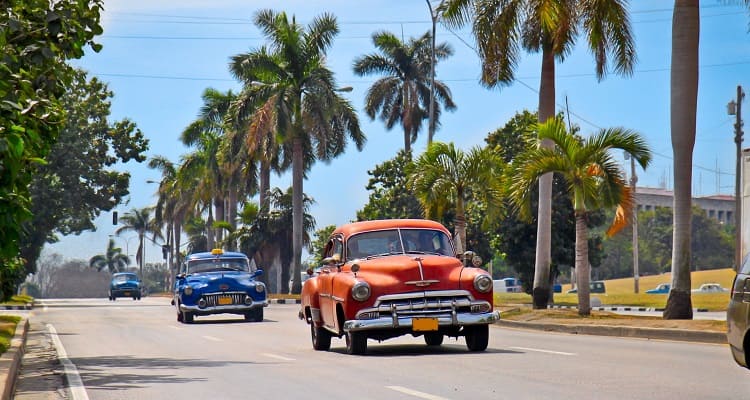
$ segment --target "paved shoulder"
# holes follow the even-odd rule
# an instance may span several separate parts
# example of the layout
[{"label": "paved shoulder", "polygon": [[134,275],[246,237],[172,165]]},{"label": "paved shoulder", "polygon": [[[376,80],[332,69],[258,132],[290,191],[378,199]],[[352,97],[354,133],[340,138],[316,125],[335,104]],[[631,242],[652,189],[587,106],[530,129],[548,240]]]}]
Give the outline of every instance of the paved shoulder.
[{"label": "paved shoulder", "polygon": [[59,362],[56,351],[49,334],[44,325],[31,321],[30,329],[26,345],[26,351],[23,358],[21,370],[17,379],[14,400],[61,400],[70,398],[67,394],[63,378],[62,367]]}]

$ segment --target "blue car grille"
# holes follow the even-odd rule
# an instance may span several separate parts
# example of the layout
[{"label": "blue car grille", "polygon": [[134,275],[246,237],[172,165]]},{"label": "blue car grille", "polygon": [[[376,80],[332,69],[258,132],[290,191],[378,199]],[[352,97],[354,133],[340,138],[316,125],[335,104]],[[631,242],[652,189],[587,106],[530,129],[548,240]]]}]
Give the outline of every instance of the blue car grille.
[{"label": "blue car grille", "polygon": [[241,305],[244,304],[247,294],[242,292],[224,292],[222,293],[217,293],[205,294],[201,297],[206,300],[207,307],[214,307],[219,306],[230,305],[224,302],[227,300],[223,300],[220,304],[220,299],[227,299],[227,298],[231,299],[231,305]]}]

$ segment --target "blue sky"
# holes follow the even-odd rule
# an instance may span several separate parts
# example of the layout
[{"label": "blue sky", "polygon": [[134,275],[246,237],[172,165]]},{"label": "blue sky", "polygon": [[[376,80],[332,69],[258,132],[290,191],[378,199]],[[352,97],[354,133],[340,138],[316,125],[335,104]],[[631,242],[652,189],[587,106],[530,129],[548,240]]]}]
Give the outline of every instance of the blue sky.
[{"label": "blue sky", "polygon": [[[110,0],[105,2],[104,35],[97,41],[105,46],[99,54],[90,52],[75,64],[108,83],[115,96],[112,102],[112,119],[131,118],[150,140],[149,156],[162,155],[176,162],[188,151],[178,140],[181,131],[195,119],[202,103],[201,95],[206,87],[237,91],[241,87],[228,72],[229,57],[261,47],[265,40],[251,22],[256,10],[268,8],[293,14],[304,25],[325,11],[337,16],[340,32],[328,54],[328,62],[340,86],[353,86],[353,92],[345,94],[359,111],[367,142],[361,153],[351,145],[346,154],[327,164],[319,163],[310,171],[304,189],[317,203],[311,208],[318,227],[349,222],[367,201],[368,170],[395,155],[403,146],[402,133],[397,127],[388,132],[379,120],[371,121],[362,111],[366,90],[378,77],[356,77],[350,69],[354,58],[373,51],[371,34],[382,29],[407,38],[419,36],[431,28],[430,15],[425,0],[370,0],[366,1],[318,0],[214,0]],[[580,43],[564,62],[557,65],[556,100],[559,111],[565,111],[567,101],[572,123],[580,125],[584,135],[602,128],[619,126],[636,130],[644,136],[655,155],[648,171],[638,170],[639,186],[672,188],[672,151],[670,137],[669,100],[672,0],[632,0],[630,6],[638,59],[633,77],[608,76],[601,82],[596,81],[593,58]],[[701,1],[700,78],[692,192],[697,196],[734,192],[734,117],[727,115],[727,103],[736,97],[736,86],[750,87],[750,13],[740,5],[720,0]],[[516,72],[517,82],[493,91],[479,85],[480,64],[469,29],[449,31],[438,23],[436,40],[451,44],[455,55],[437,65],[437,76],[451,88],[458,110],[444,113],[435,140],[455,143],[463,149],[482,144],[488,132],[502,126],[518,111],[537,109],[541,57],[523,53]],[[114,229],[108,212],[98,220],[98,231],[65,238],[46,249],[70,258],[88,258],[103,251]],[[159,173],[140,163],[121,166],[132,174],[129,203],[116,208],[120,212],[155,204],[156,185],[146,182],[160,179]],[[134,255],[138,240],[127,240],[134,234],[124,234],[116,243]],[[272,176],[271,185],[285,189],[292,184],[290,175]],[[147,261],[160,261],[160,250],[148,248]],[[426,133],[413,147],[418,154],[426,148]]]}]

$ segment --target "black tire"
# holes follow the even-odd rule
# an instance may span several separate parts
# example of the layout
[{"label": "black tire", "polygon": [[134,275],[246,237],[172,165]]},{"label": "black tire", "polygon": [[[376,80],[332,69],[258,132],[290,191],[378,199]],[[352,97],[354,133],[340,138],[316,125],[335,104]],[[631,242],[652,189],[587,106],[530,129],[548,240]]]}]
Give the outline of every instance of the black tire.
[{"label": "black tire", "polygon": [[345,334],[346,339],[346,343],[347,353],[351,355],[362,355],[366,353],[367,345],[367,339],[366,335],[360,332],[352,332],[350,331]]},{"label": "black tire", "polygon": [[314,349],[320,351],[329,351],[331,344],[331,339],[332,335],[329,331],[324,328],[315,326],[315,324],[311,322],[311,334],[312,344]]},{"label": "black tire", "polygon": [[246,321],[257,322],[262,322],[264,318],[264,312],[263,308],[256,308],[250,311],[249,311],[244,314],[244,317]]},{"label": "black tire", "polygon": [[137,300],[141,301],[139,300],[141,300],[141,296],[139,296],[141,295],[137,296]]},{"label": "black tire", "polygon": [[133,296],[133,300],[136,301],[137,300],[137,296]]},{"label": "black tire", "polygon": [[436,332],[434,332],[429,333],[425,333],[424,336],[425,343],[429,346],[440,346],[443,342],[444,336],[441,334]]},{"label": "black tire", "polygon": [[474,326],[466,327],[466,332],[465,337],[467,348],[471,351],[477,352],[486,350],[488,345],[489,333],[489,329],[488,325],[478,325]]},{"label": "black tire", "polygon": [[183,315],[183,313],[178,310],[177,313],[177,321],[180,322],[184,322]]},{"label": "black tire", "polygon": [[194,321],[194,314],[190,312],[183,312],[183,322],[187,324],[192,324]]}]

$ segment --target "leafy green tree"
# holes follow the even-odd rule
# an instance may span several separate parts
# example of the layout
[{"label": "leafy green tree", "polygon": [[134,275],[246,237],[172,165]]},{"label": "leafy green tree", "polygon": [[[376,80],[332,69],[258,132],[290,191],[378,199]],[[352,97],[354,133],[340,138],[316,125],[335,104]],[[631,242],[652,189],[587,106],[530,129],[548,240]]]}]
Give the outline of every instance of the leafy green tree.
[{"label": "leafy green tree", "polygon": [[336,225],[330,225],[318,230],[314,234],[314,239],[310,241],[309,249],[311,260],[309,263],[313,267],[322,265],[323,251],[331,235],[336,228]]},{"label": "leafy green tree", "polygon": [[[444,19],[449,26],[461,26],[471,23],[482,65],[481,83],[490,88],[512,83],[515,79],[515,70],[520,58],[519,54],[522,49],[532,53],[541,53],[541,74],[539,94],[538,121],[542,123],[555,116],[555,75],[556,61],[563,61],[571,51],[579,35],[585,35],[585,42],[594,57],[597,80],[602,80],[609,70],[608,63],[613,60],[615,72],[626,75],[632,74],[635,58],[635,47],[625,0],[581,0],[549,1],[527,0],[506,1],[486,0],[447,0],[441,8]],[[547,174],[539,180],[539,186],[534,284],[534,307],[546,307],[545,300],[550,292],[550,279],[552,236],[552,198],[553,174]],[[543,140],[540,145],[550,150],[553,145],[550,141]]]},{"label": "leafy green tree", "polygon": [[484,201],[487,206],[487,220],[499,214],[502,197],[501,182],[502,166],[500,158],[493,152],[485,148],[475,147],[468,152],[457,149],[453,143],[447,144],[434,141],[428,148],[414,163],[409,172],[408,188],[414,191],[425,211],[425,218],[440,218],[448,207],[455,211],[455,241],[458,254],[462,254],[466,247],[466,202],[472,199]]},{"label": "leafy green tree", "polygon": [[420,218],[424,215],[418,199],[411,191],[406,189],[408,178],[406,170],[411,161],[408,153],[402,150],[394,158],[377,165],[367,173],[371,176],[366,187],[370,193],[368,202],[361,210],[357,211],[357,221],[382,219],[405,218]]},{"label": "leafy green tree", "polygon": [[[552,150],[542,147],[530,149],[514,167],[515,181],[511,183],[510,190],[511,199],[525,217],[530,216],[531,195],[538,179],[545,173],[556,172],[563,176],[568,187],[568,193],[572,196],[576,223],[576,251],[575,264],[578,289],[578,309],[580,315],[590,315],[588,232],[586,220],[589,210],[612,207],[626,211],[632,209],[632,195],[628,189],[620,168],[610,154],[610,150],[619,149],[626,151],[645,169],[650,162],[651,154],[642,138],[636,133],[623,129],[604,129],[585,140],[581,140],[566,131],[564,124],[560,119],[553,119],[539,126],[538,136],[542,139],[549,139],[557,146]],[[623,217],[613,222],[612,233],[622,227],[627,221]]]},{"label": "leafy green tree", "polygon": [[304,233],[303,184],[304,176],[316,160],[331,160],[345,151],[348,136],[360,151],[366,139],[360,128],[357,115],[350,103],[338,93],[333,73],[325,63],[326,53],[338,31],[338,25],[334,16],[327,14],[317,17],[306,27],[300,26],[293,17],[290,22],[285,12],[277,13],[270,10],[261,10],[255,15],[254,23],[264,34],[270,45],[254,51],[232,57],[233,63],[244,63],[241,78],[246,86],[255,87],[253,96],[259,106],[251,118],[254,122],[250,128],[259,132],[273,131],[282,138],[282,142],[291,143],[293,202],[293,263],[293,292],[298,294],[301,289],[301,257]]},{"label": "leafy green tree", "polygon": [[139,270],[140,276],[143,276],[143,267],[145,263],[145,241],[150,233],[152,237],[150,240],[163,239],[163,237],[156,220],[151,217],[152,207],[146,207],[141,209],[134,209],[123,215],[120,219],[122,226],[118,227],[114,233],[118,235],[124,232],[134,232],[138,234],[139,244],[136,254],[136,260],[139,265]]},{"label": "leafy green tree", "polygon": [[118,247],[115,247],[115,243],[113,239],[109,239],[105,254],[95,255],[89,261],[89,266],[96,269],[98,272],[107,267],[110,273],[123,272],[131,262],[127,255],[122,253],[122,249]]},{"label": "leafy green tree", "polygon": [[[373,34],[372,40],[378,52],[356,58],[353,67],[355,75],[361,76],[377,74],[386,76],[377,80],[369,89],[365,99],[365,111],[373,121],[378,114],[389,131],[399,122],[404,132],[404,152],[411,154],[411,145],[416,141],[423,121],[429,117],[431,66],[431,34],[428,32],[418,38],[410,38],[408,42],[403,42],[393,33],[382,31]],[[449,88],[442,81],[434,80],[435,103],[434,116],[437,127],[440,113],[440,101],[447,110],[456,110]],[[435,61],[448,58],[453,52],[448,43],[441,43],[435,46]],[[430,136],[428,144],[433,140]]]},{"label": "leafy green tree", "polygon": [[112,93],[107,86],[96,78],[88,78],[84,71],[76,70],[67,93],[60,99],[67,116],[57,139],[43,165],[39,166],[30,187],[32,219],[24,225],[20,254],[25,259],[26,273],[35,273],[37,260],[44,244],[57,241],[57,234],[68,235],[95,229],[94,220],[104,211],[111,210],[129,194],[130,173],[116,171],[117,164],[145,161],[144,153],[148,148],[148,141],[130,120],[109,121]]},{"label": "leafy green tree", "polygon": [[30,220],[32,202],[29,188],[38,167],[49,152],[60,131],[65,115],[60,99],[71,79],[73,69],[67,64],[68,60],[81,58],[87,45],[97,52],[102,47],[92,40],[103,31],[100,25],[101,0],[63,0],[51,2],[47,0],[9,0],[4,2],[4,11],[0,17],[0,45],[2,57],[0,72],[0,167],[0,225],[0,298],[5,299],[15,293],[15,287],[24,276],[22,260],[18,255],[23,228],[22,224]]}]

